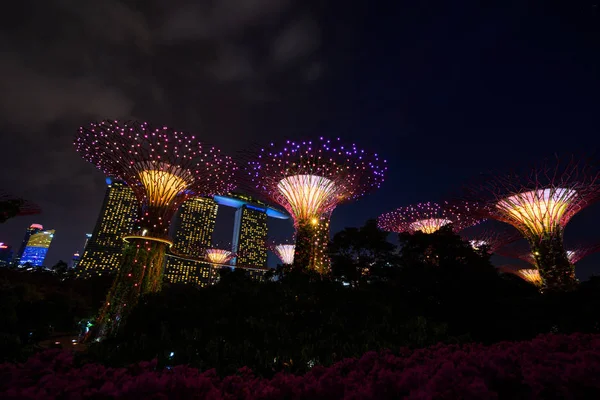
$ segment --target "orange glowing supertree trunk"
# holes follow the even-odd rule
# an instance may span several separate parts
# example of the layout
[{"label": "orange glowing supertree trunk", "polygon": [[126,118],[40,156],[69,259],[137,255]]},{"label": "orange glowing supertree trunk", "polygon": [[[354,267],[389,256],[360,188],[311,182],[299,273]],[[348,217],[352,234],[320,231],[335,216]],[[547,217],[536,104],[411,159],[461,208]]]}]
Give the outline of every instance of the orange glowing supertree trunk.
[{"label": "orange glowing supertree trunk", "polygon": [[165,127],[153,128],[146,123],[107,121],[80,128],[75,141],[75,147],[82,157],[110,176],[125,182],[133,191],[139,203],[139,216],[134,231],[123,238],[126,243],[123,259],[115,280],[108,294],[107,299],[99,314],[93,336],[101,338],[115,333],[120,323],[137,303],[140,296],[161,290],[164,258],[167,248],[172,245],[168,235],[171,220],[179,205],[191,195],[207,196],[229,192],[234,187],[233,178],[236,168],[230,157],[222,155],[218,149],[202,144],[195,136],[177,132]]},{"label": "orange glowing supertree trunk", "polygon": [[399,208],[393,211],[381,215],[378,219],[378,225],[380,229],[390,232],[402,233],[407,232],[412,234],[418,231],[428,234],[434,233],[444,226],[450,225],[454,232],[459,232],[464,229],[477,224],[481,221],[473,217],[471,209],[472,205],[467,202],[455,203],[451,204],[447,202],[441,204],[430,202],[426,202]]},{"label": "orange glowing supertree trunk", "polygon": [[331,213],[341,203],[348,202],[378,188],[383,181],[387,168],[385,160],[381,160],[377,154],[371,155],[359,149],[353,144],[345,145],[339,140],[329,140],[321,138],[315,141],[287,142],[280,146],[272,145],[249,154],[250,159],[247,166],[247,181],[250,189],[269,198],[282,206],[292,215],[296,232],[296,239],[293,265],[295,269],[311,270],[323,275],[330,273],[330,262],[327,251],[330,231],[329,224]]},{"label": "orange glowing supertree trunk", "polygon": [[481,202],[477,213],[484,217],[491,218],[510,224],[516,228],[528,242],[543,283],[543,290],[563,291],[575,288],[577,284],[574,267],[565,250],[563,242],[564,228],[574,215],[599,198],[600,192],[599,172],[588,159],[579,161],[572,158],[567,162],[558,160],[545,162],[523,173],[512,173],[502,176],[487,177],[483,184],[471,187],[467,191],[467,198]]}]

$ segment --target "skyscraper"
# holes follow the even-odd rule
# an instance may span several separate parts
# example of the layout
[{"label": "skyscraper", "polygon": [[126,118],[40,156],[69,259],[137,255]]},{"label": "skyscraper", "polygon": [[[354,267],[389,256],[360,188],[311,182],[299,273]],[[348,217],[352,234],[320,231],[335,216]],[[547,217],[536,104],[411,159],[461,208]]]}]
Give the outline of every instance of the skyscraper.
[{"label": "skyscraper", "polygon": [[82,252],[85,251],[86,248],[89,241],[92,236],[92,234],[90,233],[86,233],[85,236],[86,237],[85,240],[84,245],[82,251]]},{"label": "skyscraper", "polygon": [[73,255],[71,263],[71,269],[76,269],[78,264],[79,264],[80,258],[81,260],[80,254],[79,252],[75,252]]},{"label": "skyscraper", "polygon": [[0,242],[0,267],[6,267],[10,265],[13,253],[12,247],[4,243]]},{"label": "skyscraper", "polygon": [[19,261],[19,265],[31,264],[33,266],[43,266],[44,261],[49,248],[54,236],[55,230],[45,230],[31,234],[23,253]]},{"label": "skyscraper", "polygon": [[85,278],[110,273],[117,270],[121,260],[124,243],[122,237],[126,234],[131,232],[138,211],[136,207],[138,203],[132,190],[123,183],[106,178],[108,185],[102,208],[93,232],[86,245],[82,256],[79,262],[77,276]]},{"label": "skyscraper", "polygon": [[266,242],[268,230],[267,223],[267,215],[264,208],[257,207],[249,204],[245,204],[236,210],[232,243],[232,252],[236,254],[236,258],[232,261],[234,265],[260,267],[266,266],[267,258],[267,253]]},{"label": "skyscraper", "polygon": [[232,265],[260,270],[266,266],[267,260],[267,251],[266,244],[268,229],[267,222],[267,218],[271,217],[279,219],[287,219],[290,217],[286,213],[267,204],[242,194],[237,194],[228,196],[215,196],[215,200],[217,204],[236,208],[232,244],[232,252],[236,254],[236,258],[232,260]]},{"label": "skyscraper", "polygon": [[211,245],[218,209],[218,205],[211,198],[201,198],[200,197],[190,199],[182,204],[178,212],[174,226],[173,238],[174,236],[173,252],[178,254],[190,256],[203,257],[205,249]]},{"label": "skyscraper", "polygon": [[204,252],[211,244],[218,210],[218,206],[212,199],[196,197],[188,200],[182,204],[177,214],[172,233],[174,240],[173,246],[165,261],[165,276],[168,281],[174,283],[185,283],[201,285],[209,284],[210,264],[204,261]]},{"label": "skyscraper", "polygon": [[15,255],[12,261],[13,265],[19,265],[22,256],[24,252],[28,242],[31,236],[36,233],[43,231],[43,226],[40,224],[31,224],[27,229],[24,238],[18,251]]}]

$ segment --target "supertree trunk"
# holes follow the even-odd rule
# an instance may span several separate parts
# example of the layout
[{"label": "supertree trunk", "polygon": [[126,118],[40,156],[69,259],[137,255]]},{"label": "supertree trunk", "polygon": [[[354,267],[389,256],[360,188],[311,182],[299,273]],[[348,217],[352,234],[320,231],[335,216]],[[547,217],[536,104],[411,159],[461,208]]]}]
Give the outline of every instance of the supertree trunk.
[{"label": "supertree trunk", "polygon": [[141,296],[150,293],[155,293],[161,291],[164,269],[163,267],[167,244],[159,241],[137,238],[129,240],[124,251],[122,262],[114,282],[107,296],[106,302],[100,311],[94,327],[84,340],[87,341],[114,336],[118,330],[120,324],[137,304]]},{"label": "supertree trunk", "polygon": [[296,235],[296,245],[293,265],[295,269],[303,270],[314,271],[322,275],[329,275],[331,268],[331,263],[328,255],[329,233],[329,218],[324,216],[318,219],[298,221]]},{"label": "supertree trunk", "polygon": [[575,275],[575,267],[569,260],[563,244],[562,232],[551,236],[546,236],[539,240],[530,241],[531,251],[539,270],[541,276],[544,282],[542,291],[567,291],[575,289],[578,282]]}]

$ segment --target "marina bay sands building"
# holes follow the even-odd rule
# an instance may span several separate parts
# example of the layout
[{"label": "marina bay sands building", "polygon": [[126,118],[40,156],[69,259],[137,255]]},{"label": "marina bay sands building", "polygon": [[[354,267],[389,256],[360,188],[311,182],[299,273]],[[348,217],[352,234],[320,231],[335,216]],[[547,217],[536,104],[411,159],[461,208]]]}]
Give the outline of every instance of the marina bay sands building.
[{"label": "marina bay sands building", "polygon": [[227,196],[215,196],[214,199],[217,204],[230,207],[236,208],[232,241],[232,252],[236,255],[232,261],[232,265],[246,268],[266,268],[267,260],[267,248],[266,244],[268,229],[267,220],[269,217],[279,219],[288,219],[289,215],[283,211],[245,195],[237,194]]},{"label": "marina bay sands building", "polygon": [[247,196],[235,194],[227,196],[216,196],[212,199],[204,198],[194,198],[189,200],[182,205],[176,217],[172,234],[174,245],[166,258],[165,267],[165,278],[172,283],[184,283],[205,286],[214,281],[215,273],[211,264],[204,260],[205,256],[204,251],[211,246],[213,233],[219,206],[231,207],[236,209],[234,220],[232,243],[232,252],[235,256],[230,263],[233,267],[244,268],[251,277],[260,279],[267,270],[267,252],[266,243],[268,230],[267,221],[269,217],[281,219],[289,219],[286,213]]},{"label": "marina bay sands building", "polygon": [[171,234],[173,238],[173,245],[166,257],[165,264],[165,278],[172,283],[184,283],[204,286],[208,284],[211,270],[211,265],[204,260],[204,252],[211,244],[218,210],[218,206],[213,199],[197,197],[188,200],[182,204],[176,215]]},{"label": "marina bay sands building", "polygon": [[90,237],[86,237],[85,248],[81,257],[76,266],[77,276],[84,278],[116,272],[121,260],[124,243],[122,237],[126,234],[130,233],[133,227],[137,213],[137,201],[132,190],[123,183],[106,178],[107,189],[102,207],[93,232]]}]

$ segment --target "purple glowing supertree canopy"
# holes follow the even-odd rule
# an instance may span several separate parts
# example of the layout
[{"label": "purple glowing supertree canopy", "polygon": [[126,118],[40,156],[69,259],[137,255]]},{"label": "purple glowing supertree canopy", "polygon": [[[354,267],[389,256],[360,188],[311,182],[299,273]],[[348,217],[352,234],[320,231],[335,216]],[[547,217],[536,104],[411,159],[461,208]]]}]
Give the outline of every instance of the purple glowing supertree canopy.
[{"label": "purple glowing supertree canopy", "polygon": [[491,218],[513,225],[528,242],[544,283],[543,290],[571,290],[576,286],[577,282],[573,265],[564,249],[563,238],[564,228],[574,215],[600,197],[600,173],[591,160],[579,160],[571,158],[566,161],[558,159],[544,162],[523,173],[515,172],[504,175],[489,177],[483,183],[467,189],[466,198],[481,203],[477,213],[485,218]]},{"label": "purple glowing supertree canopy", "polygon": [[382,230],[400,233],[407,232],[412,234],[418,231],[428,234],[434,233],[444,226],[450,225],[455,233],[479,223],[479,219],[473,216],[473,211],[476,207],[469,202],[451,203],[446,202],[442,204],[430,202],[426,202],[399,208],[393,211],[381,215],[378,219],[378,225]]},{"label": "purple glowing supertree canopy", "polygon": [[226,193],[232,190],[235,186],[233,178],[236,168],[231,158],[222,154],[215,147],[202,144],[196,136],[178,132],[166,127],[152,128],[147,123],[110,121],[106,120],[80,129],[75,141],[75,148],[85,160],[93,164],[106,175],[123,181],[133,190],[140,203],[141,213],[139,224],[139,231],[147,230],[147,234],[166,239],[171,219],[178,206],[191,195],[207,196]]},{"label": "purple glowing supertree canopy", "polygon": [[252,190],[262,194],[284,207],[292,216],[296,230],[296,241],[294,266],[298,268],[314,270],[322,274],[328,273],[330,268],[326,250],[329,239],[329,219],[333,210],[341,203],[351,201],[379,188],[384,179],[387,168],[386,162],[376,154],[370,154],[352,144],[343,144],[340,139],[332,140],[321,138],[314,141],[288,141],[279,147],[273,144],[253,154],[247,166],[249,185]]}]

